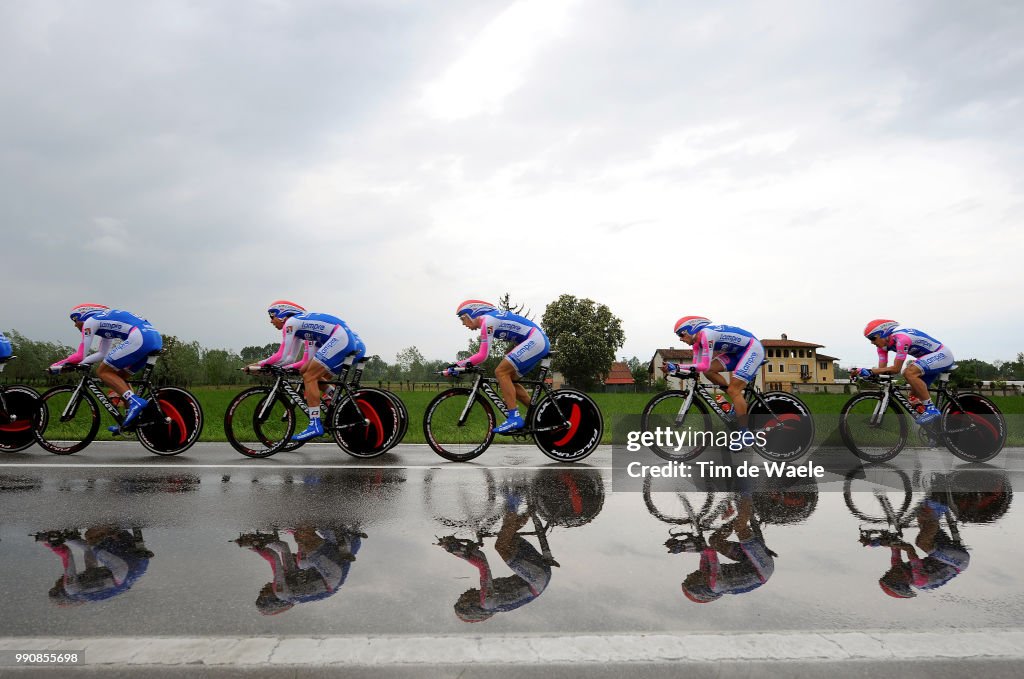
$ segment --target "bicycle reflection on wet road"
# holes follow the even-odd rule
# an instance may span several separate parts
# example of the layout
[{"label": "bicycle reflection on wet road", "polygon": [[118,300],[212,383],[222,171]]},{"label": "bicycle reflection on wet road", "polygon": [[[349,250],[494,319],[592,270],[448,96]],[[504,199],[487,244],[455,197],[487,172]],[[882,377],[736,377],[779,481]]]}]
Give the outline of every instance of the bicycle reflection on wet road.
[{"label": "bicycle reflection on wet road", "polygon": [[895,468],[882,483],[852,469],[841,492],[805,486],[745,491],[678,492],[648,485],[643,492],[611,493],[609,471],[584,467],[525,470],[462,465],[436,468],[321,469],[230,469],[231,474],[75,468],[0,474],[0,571],[8,614],[0,622],[7,636],[238,634],[445,634],[478,633],[574,633],[731,630],[930,629],[936,615],[966,627],[1015,627],[1024,606],[1023,577],[1015,566],[1024,557],[1019,522],[1013,521],[1011,474],[997,470],[975,469],[916,479]]}]

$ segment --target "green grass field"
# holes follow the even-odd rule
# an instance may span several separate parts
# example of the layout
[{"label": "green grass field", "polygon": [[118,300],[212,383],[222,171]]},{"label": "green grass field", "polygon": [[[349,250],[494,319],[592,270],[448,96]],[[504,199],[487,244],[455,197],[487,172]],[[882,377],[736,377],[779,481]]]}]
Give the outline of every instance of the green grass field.
[{"label": "green grass field", "polygon": [[[224,433],[224,414],[231,399],[242,390],[239,386],[229,387],[197,387],[192,390],[200,401],[204,412],[204,427],[200,441],[226,441]],[[602,411],[605,421],[605,430],[602,443],[612,443],[612,428],[620,416],[638,416],[653,395],[648,393],[623,393],[617,394],[597,393],[591,395]],[[834,432],[840,410],[850,397],[846,395],[832,394],[805,394],[799,396],[818,418],[818,441],[838,442],[838,436],[833,440],[829,435]],[[404,392],[396,392],[409,409],[410,423],[404,443],[425,443],[422,424],[424,412],[429,402],[436,396],[436,392]],[[993,400],[1007,417],[1010,431],[1009,445],[1024,445],[1024,396],[994,396]],[[106,431],[106,426],[114,423],[105,412],[100,409],[103,420],[98,440],[114,440],[113,436]],[[512,442],[509,438],[497,437],[496,442]]]}]

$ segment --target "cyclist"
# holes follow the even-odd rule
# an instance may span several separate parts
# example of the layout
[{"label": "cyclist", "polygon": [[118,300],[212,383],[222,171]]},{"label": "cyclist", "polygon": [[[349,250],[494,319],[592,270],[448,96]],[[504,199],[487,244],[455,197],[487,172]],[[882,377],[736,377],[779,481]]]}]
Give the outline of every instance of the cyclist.
[{"label": "cyclist", "polygon": [[[918,424],[927,424],[942,415],[932,402],[928,387],[940,374],[948,371],[953,367],[954,359],[952,352],[940,341],[917,329],[899,327],[896,321],[888,319],[876,319],[865,325],[864,336],[877,347],[878,368],[852,368],[850,373],[863,378],[883,374],[899,375],[908,356],[916,357],[917,361],[907,367],[903,374],[913,394],[925,407],[925,411],[917,419]],[[892,367],[888,365],[888,354],[891,350],[896,353]]]},{"label": "cyclist", "polygon": [[[323,313],[306,312],[296,305],[282,301],[270,306],[271,322],[283,332],[283,345],[276,354],[252,368],[268,365],[281,365],[286,368],[299,368],[304,382],[304,391],[310,419],[307,429],[292,436],[293,441],[304,441],[324,435],[324,430],[320,417],[321,396],[320,383],[339,373],[344,360],[351,354],[357,362],[365,355],[366,348],[361,339],[340,318]],[[302,360],[292,363],[303,348],[301,342],[306,342],[307,357]],[[313,346],[317,349],[311,359],[308,355]]]},{"label": "cyclist", "polygon": [[[752,496],[748,493],[743,493],[738,504],[736,517],[714,532],[701,552],[700,567],[686,577],[681,586],[684,597],[696,603],[706,603],[717,600],[725,594],[743,594],[761,586],[774,574],[774,559],[776,554],[767,547],[754,519]],[[671,554],[691,551],[693,543],[674,536],[665,543]],[[723,564],[718,560],[719,554],[735,563]],[[727,539],[734,531],[738,541],[731,541]]]},{"label": "cyclist", "polygon": [[[891,567],[879,580],[880,587],[886,594],[895,598],[911,598],[917,595],[914,589],[925,591],[936,589],[946,584],[966,569],[970,563],[970,554],[960,541],[950,537],[940,524],[941,517],[948,512],[947,505],[930,497],[924,501],[918,509],[917,516],[919,533],[915,541],[916,546],[927,554],[923,558],[918,555],[914,546],[904,540],[877,541],[860,540],[866,547],[889,546],[891,551]],[[907,556],[907,561],[903,561],[902,554]]]},{"label": "cyclist", "polygon": [[[146,571],[153,553],[146,548],[139,530],[131,530],[115,526],[101,526],[86,529],[83,535],[79,530],[63,531],[49,531],[36,537],[45,540],[45,546],[62,560],[63,572],[49,592],[49,599],[57,605],[66,606],[107,599],[126,592]],[[81,553],[83,561],[81,570],[77,565],[72,547]]]},{"label": "cyclist", "polygon": [[352,564],[361,546],[361,540],[367,536],[357,529],[344,526],[333,528],[319,528],[306,524],[289,531],[294,537],[297,551],[293,552],[290,545],[278,536],[276,531],[271,535],[260,533],[244,535],[237,541],[240,546],[247,547],[265,559],[273,570],[273,580],[262,587],[256,599],[256,607],[262,615],[275,615],[290,609],[296,604],[321,600],[336,594],[346,581]]},{"label": "cyclist", "polygon": [[437,544],[450,553],[468,562],[479,571],[479,588],[472,588],[464,592],[453,606],[456,614],[463,622],[479,622],[489,619],[496,613],[514,610],[535,600],[544,592],[551,580],[551,567],[545,560],[541,553],[518,532],[530,519],[531,513],[518,514],[519,497],[510,497],[506,503],[506,509],[495,543],[495,549],[514,575],[494,579],[486,556],[477,544],[451,536],[440,538]]},{"label": "cyclist", "polygon": [[456,314],[466,328],[480,331],[480,349],[475,355],[457,362],[443,373],[450,376],[458,373],[460,368],[481,363],[488,358],[491,340],[508,340],[516,342],[516,346],[510,350],[495,370],[499,388],[509,413],[505,422],[493,428],[495,433],[506,434],[523,428],[526,424],[517,407],[517,400],[529,409],[530,395],[518,380],[528,373],[551,351],[548,339],[540,327],[531,320],[508,311],[500,311],[491,303],[479,300],[467,300],[458,305]]},{"label": "cyclist", "polygon": [[[97,376],[109,387],[122,396],[127,408],[124,420],[119,426],[110,426],[109,430],[115,433],[132,423],[148,404],[148,400],[135,395],[127,381],[131,374],[145,367],[148,355],[162,348],[162,337],[147,320],[131,313],[92,303],[84,303],[72,308],[69,315],[76,328],[82,332],[80,345],[74,354],[49,366],[52,373],[59,373],[64,365],[90,365],[102,361],[97,370]],[[90,354],[93,342],[98,335],[100,342],[96,352]]]},{"label": "cyclist", "polygon": [[[743,391],[747,384],[755,379],[757,370],[764,360],[765,352],[761,342],[749,332],[738,327],[726,325],[712,325],[708,318],[697,316],[684,316],[675,322],[674,332],[681,341],[693,347],[693,364],[664,363],[661,370],[665,373],[695,369],[716,385],[724,387],[733,405],[741,429],[746,429],[748,406],[743,396]],[[728,380],[719,373],[732,372],[732,379]]]},{"label": "cyclist", "polygon": [[13,354],[13,350],[10,341],[6,338],[2,332],[0,332],[0,359],[4,359],[9,357]]},{"label": "cyclist", "polygon": [[[288,332],[285,328],[286,320],[291,317],[306,312],[305,308],[293,302],[285,300],[276,300],[267,309],[270,322],[276,329],[282,332],[281,342],[276,352],[269,357],[255,364],[249,365],[244,369],[248,372],[257,372],[262,368],[269,365],[277,365],[283,358],[288,338]],[[306,341],[306,353],[298,362],[283,366],[284,369],[298,370],[310,360],[315,350],[313,343]]]}]

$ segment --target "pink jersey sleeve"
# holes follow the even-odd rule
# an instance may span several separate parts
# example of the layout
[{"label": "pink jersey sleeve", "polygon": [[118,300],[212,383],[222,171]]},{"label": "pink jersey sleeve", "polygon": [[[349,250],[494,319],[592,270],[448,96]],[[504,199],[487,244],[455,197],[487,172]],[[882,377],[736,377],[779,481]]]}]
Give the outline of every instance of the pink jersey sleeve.
[{"label": "pink jersey sleeve", "polygon": [[489,354],[489,335],[486,318],[481,325],[480,344],[480,348],[476,354],[468,358],[456,362],[456,365],[463,367],[467,365],[476,365],[486,360]]},{"label": "pink jersey sleeve", "polygon": [[91,348],[93,342],[94,336],[90,330],[83,326],[80,344],[76,352],[64,359],[53,364],[51,367],[55,367],[62,366],[66,364],[80,364],[88,352]]},{"label": "pink jersey sleeve", "polygon": [[281,342],[276,352],[269,357],[259,362],[260,367],[261,366],[273,365],[280,361],[284,353],[287,342],[286,331],[285,327],[282,327],[282,337]]},{"label": "pink jersey sleeve", "polygon": [[897,334],[893,336],[895,340],[895,350],[896,354],[894,358],[894,362],[905,361],[908,355],[908,351],[912,346],[913,340],[910,336],[903,334]]},{"label": "pink jersey sleeve", "polygon": [[707,335],[702,329],[698,333],[693,356],[694,360],[694,364],[678,366],[679,371],[686,371],[691,369],[695,369],[699,372],[707,371],[710,367],[712,357]]},{"label": "pink jersey sleeve", "polygon": [[316,347],[315,343],[311,341],[305,341],[305,351],[301,359],[284,367],[289,370],[299,370],[302,368],[311,360],[315,353]]},{"label": "pink jersey sleeve", "polygon": [[878,364],[878,368],[885,368],[888,363],[888,350],[884,348],[877,348]]}]

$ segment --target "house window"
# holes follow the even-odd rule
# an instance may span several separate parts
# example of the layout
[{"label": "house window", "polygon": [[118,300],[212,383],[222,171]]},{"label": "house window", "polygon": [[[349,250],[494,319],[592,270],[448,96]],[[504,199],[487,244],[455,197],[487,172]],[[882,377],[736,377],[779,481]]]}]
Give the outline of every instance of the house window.
[{"label": "house window", "polygon": [[779,364],[779,370],[777,370],[781,373],[785,371],[784,368],[785,368],[784,364]]},{"label": "house window", "polygon": [[769,373],[773,372],[773,366],[772,364],[768,364],[768,371]]},{"label": "house window", "polygon": [[800,374],[803,379],[809,377],[809,365],[803,363],[800,367]]}]

